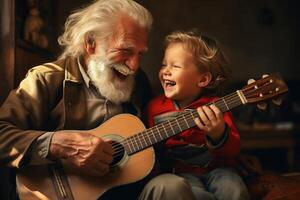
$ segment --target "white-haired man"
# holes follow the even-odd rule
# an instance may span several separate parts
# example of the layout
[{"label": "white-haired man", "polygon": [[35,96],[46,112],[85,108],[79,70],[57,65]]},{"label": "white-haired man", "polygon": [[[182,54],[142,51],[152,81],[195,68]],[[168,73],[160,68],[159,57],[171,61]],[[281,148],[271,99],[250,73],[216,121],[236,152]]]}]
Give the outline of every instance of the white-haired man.
[{"label": "white-haired man", "polygon": [[59,39],[60,44],[65,49],[57,61],[41,65],[30,69],[26,77],[20,84],[18,88],[10,93],[0,110],[0,163],[13,168],[21,168],[27,165],[39,165],[46,164],[51,160],[64,159],[80,172],[95,176],[105,175],[109,170],[109,165],[112,161],[114,151],[110,143],[87,132],[80,132],[71,130],[88,130],[98,126],[111,117],[120,113],[128,112],[140,116],[143,107],[147,102],[149,95],[148,84],[145,75],[139,68],[140,58],[147,50],[147,40],[152,21],[152,16],[144,7],[131,0],[99,0],[86,7],[71,14],[65,25],[65,31]]}]

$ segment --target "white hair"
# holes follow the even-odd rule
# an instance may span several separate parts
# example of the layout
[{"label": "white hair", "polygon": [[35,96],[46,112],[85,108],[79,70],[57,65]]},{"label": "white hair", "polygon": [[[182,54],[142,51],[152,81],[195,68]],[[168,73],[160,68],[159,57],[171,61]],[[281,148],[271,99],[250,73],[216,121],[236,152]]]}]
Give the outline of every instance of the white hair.
[{"label": "white hair", "polygon": [[136,2],[132,0],[98,0],[86,7],[78,10],[69,16],[65,24],[65,31],[58,39],[59,44],[64,47],[64,50],[60,56],[60,58],[65,58],[68,56],[72,56],[76,57],[84,54],[84,44],[86,36],[92,35],[96,37],[100,40],[104,41],[112,35],[114,31],[116,21],[117,21],[122,13],[127,15],[137,22],[140,26],[144,27],[149,31],[151,27],[153,21],[152,16],[148,10]]}]

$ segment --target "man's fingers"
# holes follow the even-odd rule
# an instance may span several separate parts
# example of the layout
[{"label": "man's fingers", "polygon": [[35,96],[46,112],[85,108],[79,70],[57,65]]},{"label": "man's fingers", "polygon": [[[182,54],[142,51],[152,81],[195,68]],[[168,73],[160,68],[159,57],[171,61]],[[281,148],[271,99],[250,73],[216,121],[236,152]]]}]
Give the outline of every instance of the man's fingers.
[{"label": "man's fingers", "polygon": [[110,154],[108,154],[104,152],[101,154],[101,158],[100,161],[106,164],[110,164],[113,160],[113,156]]},{"label": "man's fingers", "polygon": [[101,176],[108,173],[109,171],[109,165],[104,164],[100,162],[95,165],[97,166],[92,166],[91,168],[87,168],[84,170],[87,174],[92,175]]},{"label": "man's fingers", "polygon": [[110,155],[113,155],[114,154],[114,150],[112,146],[111,142],[104,142],[103,147],[103,151],[106,153]]}]

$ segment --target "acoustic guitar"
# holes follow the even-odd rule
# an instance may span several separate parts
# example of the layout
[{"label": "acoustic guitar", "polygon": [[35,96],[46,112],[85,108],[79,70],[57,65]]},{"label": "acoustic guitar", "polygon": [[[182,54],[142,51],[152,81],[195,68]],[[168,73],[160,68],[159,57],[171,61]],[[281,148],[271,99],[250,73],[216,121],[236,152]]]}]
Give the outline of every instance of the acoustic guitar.
[{"label": "acoustic guitar", "polygon": [[[81,174],[76,171],[63,160],[59,163],[39,166],[30,166],[18,172],[17,177],[17,186],[20,199],[37,199],[64,200],[73,199],[77,200],[96,199],[100,197],[107,191],[115,187],[137,182],[147,176],[151,171],[154,165],[155,159],[153,145],[177,134],[196,125],[194,120],[198,115],[196,110],[188,109],[174,119],[166,121],[146,130],[142,122],[135,116],[128,114],[121,114],[113,117],[97,128],[87,131],[98,137],[111,139],[115,152],[114,157],[109,173],[101,177],[94,177]],[[288,91],[287,85],[278,75],[274,74],[255,81],[243,88],[206,105],[215,104],[223,113],[241,105],[260,103],[269,99],[273,99]]]}]

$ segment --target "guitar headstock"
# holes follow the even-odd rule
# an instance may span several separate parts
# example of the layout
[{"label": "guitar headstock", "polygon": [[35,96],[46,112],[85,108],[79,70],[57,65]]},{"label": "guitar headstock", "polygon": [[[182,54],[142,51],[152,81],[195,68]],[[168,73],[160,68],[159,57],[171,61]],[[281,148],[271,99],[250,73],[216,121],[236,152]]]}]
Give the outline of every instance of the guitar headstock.
[{"label": "guitar headstock", "polygon": [[279,98],[278,97],[278,96],[288,91],[288,88],[286,84],[281,77],[277,74],[273,74],[264,77],[256,81],[255,81],[244,87],[240,90],[245,98],[247,104],[248,103],[260,103],[266,100]]}]

